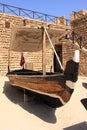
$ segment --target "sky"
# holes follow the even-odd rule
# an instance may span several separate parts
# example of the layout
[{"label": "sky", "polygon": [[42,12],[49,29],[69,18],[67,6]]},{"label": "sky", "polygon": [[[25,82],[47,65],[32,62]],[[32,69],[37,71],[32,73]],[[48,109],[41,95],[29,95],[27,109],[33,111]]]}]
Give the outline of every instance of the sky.
[{"label": "sky", "polygon": [[70,13],[71,15],[72,11],[76,11],[76,12],[80,10],[87,10],[87,0],[0,0],[0,4],[1,3],[9,5],[18,7],[31,10],[34,11],[35,11],[47,14],[54,16],[61,17],[61,16],[65,16],[67,18],[65,19],[70,19]]}]

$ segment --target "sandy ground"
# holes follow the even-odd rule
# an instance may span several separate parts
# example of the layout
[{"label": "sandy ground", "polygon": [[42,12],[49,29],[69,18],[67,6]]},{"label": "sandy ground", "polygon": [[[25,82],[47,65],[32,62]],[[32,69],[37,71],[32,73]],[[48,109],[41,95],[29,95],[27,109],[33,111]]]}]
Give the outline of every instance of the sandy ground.
[{"label": "sandy ground", "polygon": [[87,77],[80,77],[75,86],[75,89],[73,94],[70,100],[67,104],[62,107],[58,108],[52,108],[43,103],[39,102],[32,101],[32,100],[28,102],[23,102],[23,92],[22,92],[15,88],[10,86],[7,77],[0,77],[0,130],[87,130],[87,111],[84,105],[84,101],[86,101],[86,106],[87,104],[87,100],[83,100],[87,98]]}]

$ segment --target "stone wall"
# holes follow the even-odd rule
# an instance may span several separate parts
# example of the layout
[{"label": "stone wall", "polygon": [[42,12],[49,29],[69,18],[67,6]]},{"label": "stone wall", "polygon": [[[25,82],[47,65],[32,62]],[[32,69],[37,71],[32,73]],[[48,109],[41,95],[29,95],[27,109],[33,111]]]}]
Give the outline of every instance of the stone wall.
[{"label": "stone wall", "polygon": [[[81,35],[82,39],[82,42],[81,40],[82,46],[83,47],[87,49],[87,11],[85,10],[80,10],[82,11],[78,11],[77,13],[72,13],[71,16],[71,26],[74,31],[76,34],[78,39],[79,39]],[[84,75],[87,76],[87,52],[81,50],[80,53],[80,72],[79,70],[80,75]],[[77,42],[79,42],[78,40]]]},{"label": "stone wall", "polygon": [[82,43],[84,47],[84,44],[87,49],[87,11],[83,10],[81,11],[80,11],[74,14],[75,13],[71,14],[71,26],[75,33],[77,34],[78,38],[81,36],[82,36]]},{"label": "stone wall", "polygon": [[[29,19],[31,18],[24,19],[24,18],[19,16],[11,15],[4,13],[0,13],[0,75],[6,75],[6,74],[8,70],[8,62],[10,65],[10,70],[14,70],[22,67],[20,67],[20,62],[21,54],[17,52],[13,52],[9,50],[10,45],[11,41],[11,32],[12,28],[17,27],[25,26],[32,27],[46,25],[46,26],[50,25],[50,27],[63,29],[64,27],[64,31],[66,26],[66,25],[64,17],[56,19],[54,24],[46,22],[44,22],[39,20]],[[26,64],[32,64],[33,70],[42,70],[42,51],[38,51],[40,52],[35,52],[29,53],[31,52],[24,53],[24,57],[25,57]],[[46,68],[47,72],[48,70],[49,72],[52,67],[52,72],[53,70],[53,64],[54,66],[53,59],[53,52],[52,48],[49,43],[49,45],[46,51],[46,57],[47,55],[46,62]],[[10,54],[10,58],[8,58],[9,56]],[[64,19],[64,23],[63,21]]]},{"label": "stone wall", "polygon": [[[12,15],[7,14],[3,13],[0,13],[0,75],[6,75],[6,74],[8,70],[8,62],[10,65],[10,69],[13,70],[20,68],[20,63],[21,53],[9,51],[9,49],[11,41],[11,32],[12,28],[17,27],[26,26],[30,27],[41,26],[43,25],[48,26],[55,29],[60,29],[58,34],[57,37],[59,37],[65,32],[67,28],[65,20],[65,17],[62,17],[55,19],[55,23],[54,24],[46,22],[40,21],[41,20],[36,20],[28,18],[24,19],[23,17]],[[31,68],[34,70],[42,70],[42,51],[38,51],[40,52],[31,52],[33,53],[28,52],[24,53],[25,61],[26,61],[26,65],[29,65],[29,68]],[[63,66],[65,69],[66,63],[66,61],[73,58],[73,56],[75,49],[79,49],[77,47],[67,41],[64,41],[58,42],[58,40],[56,44],[61,44],[62,46],[62,60]],[[83,17],[85,18],[77,19],[75,20],[71,19],[71,26],[78,34],[84,36],[86,40],[85,41],[86,44],[87,38],[87,16]],[[50,71],[52,67],[52,71],[54,71],[54,54],[52,48],[49,43],[49,45],[46,51],[46,70],[49,71]],[[81,51],[80,52],[81,56],[80,65],[79,74],[82,75],[87,76],[87,66],[86,68],[87,62],[87,55]],[[60,31],[62,28],[63,32]],[[8,58],[9,56],[10,54],[10,59]],[[69,26],[68,26],[69,28],[71,27]],[[73,15],[72,16],[73,18]]]},{"label": "stone wall", "polygon": [[[11,39],[11,29],[15,26],[19,26],[23,25],[23,18],[15,16],[9,15],[4,13],[0,13],[0,75],[5,75],[7,71],[8,65],[8,60],[9,50],[8,52],[9,48]],[[16,56],[12,56],[13,58]],[[15,68],[15,65],[14,66]]]}]

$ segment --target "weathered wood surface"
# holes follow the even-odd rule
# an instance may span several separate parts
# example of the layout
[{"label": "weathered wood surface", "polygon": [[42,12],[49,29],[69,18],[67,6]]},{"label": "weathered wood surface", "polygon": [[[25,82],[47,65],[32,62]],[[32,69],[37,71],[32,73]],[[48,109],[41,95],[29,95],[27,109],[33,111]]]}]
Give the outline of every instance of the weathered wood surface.
[{"label": "weathered wood surface", "polygon": [[[64,87],[63,79],[61,79],[63,80],[59,79],[60,81],[57,80],[57,77],[58,76],[50,77],[46,77],[48,78],[41,76],[38,75],[38,76],[33,75],[35,76],[21,75],[8,75],[10,82],[10,84],[14,86],[18,86],[22,88],[36,92],[42,94],[50,96],[55,98],[59,98],[62,103],[63,104],[64,104],[69,101],[69,100],[71,96],[71,94],[67,91],[66,87]],[[54,80],[55,78],[56,80]],[[62,85],[63,83],[63,87]]]}]

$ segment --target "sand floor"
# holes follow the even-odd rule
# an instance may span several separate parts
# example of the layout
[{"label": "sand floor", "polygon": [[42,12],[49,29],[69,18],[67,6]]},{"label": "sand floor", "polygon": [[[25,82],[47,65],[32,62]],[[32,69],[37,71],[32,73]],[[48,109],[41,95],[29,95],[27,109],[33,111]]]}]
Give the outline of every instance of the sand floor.
[{"label": "sand floor", "polygon": [[[46,105],[46,104],[39,102],[30,100],[29,102],[24,102],[23,99],[23,92],[10,86],[9,83],[8,78],[6,77],[0,77],[0,130],[87,130],[87,77],[80,77],[75,86],[75,89],[70,100],[67,104],[62,107],[56,108],[56,109]],[[85,104],[86,102],[86,107],[84,106]]]}]

